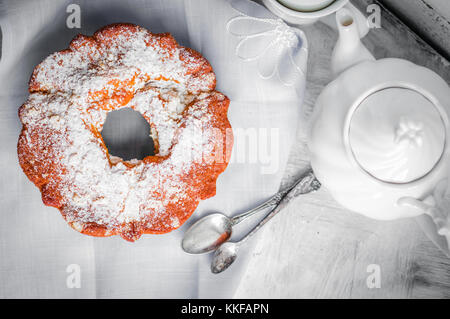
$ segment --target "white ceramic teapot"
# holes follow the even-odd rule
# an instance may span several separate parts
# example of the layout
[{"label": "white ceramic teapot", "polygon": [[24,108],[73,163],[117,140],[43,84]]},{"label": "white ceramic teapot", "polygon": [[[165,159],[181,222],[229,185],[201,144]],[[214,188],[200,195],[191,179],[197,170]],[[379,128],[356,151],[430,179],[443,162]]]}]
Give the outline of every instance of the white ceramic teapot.
[{"label": "white ceramic teapot", "polygon": [[449,136],[450,88],[444,80],[431,70],[401,59],[375,59],[361,42],[352,11],[344,7],[335,13],[339,36],[332,58],[332,70],[336,77],[323,91],[317,100],[309,132],[309,146],[311,153],[311,164],[317,177],[339,203],[351,210],[376,219],[388,220],[419,215],[425,213],[432,216],[441,235],[450,229],[448,215],[440,213],[438,221],[432,212],[436,202],[433,198],[437,186],[445,188],[450,165]]}]

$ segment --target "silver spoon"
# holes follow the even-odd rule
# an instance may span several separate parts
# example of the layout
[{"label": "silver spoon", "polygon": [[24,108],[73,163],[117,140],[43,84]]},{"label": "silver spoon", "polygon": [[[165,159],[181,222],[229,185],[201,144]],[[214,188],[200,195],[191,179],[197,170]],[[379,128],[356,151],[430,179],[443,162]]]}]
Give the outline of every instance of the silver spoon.
[{"label": "silver spoon", "polygon": [[273,217],[289,204],[291,200],[301,194],[309,193],[320,188],[321,184],[315,177],[314,173],[310,170],[297,181],[289,190],[276,207],[272,209],[270,213],[245,236],[240,240],[236,242],[231,242],[223,243],[215,252],[211,266],[211,271],[216,274],[224,271],[235,261],[240,246],[248,240],[253,235],[265,224]]},{"label": "silver spoon", "polygon": [[200,254],[210,252],[214,250],[229,239],[232,233],[232,227],[258,212],[270,207],[275,207],[288,192],[291,188],[277,193],[262,204],[248,211],[231,218],[221,213],[216,213],[208,215],[200,219],[196,222],[185,232],[181,245],[184,251],[191,254]]}]

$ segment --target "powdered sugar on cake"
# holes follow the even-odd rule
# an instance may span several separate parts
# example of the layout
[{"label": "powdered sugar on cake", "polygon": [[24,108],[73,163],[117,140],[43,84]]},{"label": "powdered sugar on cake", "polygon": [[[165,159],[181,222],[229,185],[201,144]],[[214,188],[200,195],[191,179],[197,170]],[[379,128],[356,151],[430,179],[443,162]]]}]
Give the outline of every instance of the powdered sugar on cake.
[{"label": "powdered sugar on cake", "polygon": [[[35,149],[37,154],[32,154],[33,160],[42,161],[54,160],[58,170],[45,181],[50,188],[53,179],[61,198],[57,205],[68,222],[80,232],[89,224],[99,225],[107,229],[106,233],[120,233],[125,239],[136,240],[124,234],[123,225],[133,228],[136,222],[141,223],[142,227],[157,232],[175,228],[192,212],[200,198],[191,198],[201,190],[185,176],[200,174],[208,168],[204,162],[203,155],[213,152],[215,144],[212,123],[216,116],[209,106],[213,103],[222,103],[227,98],[214,90],[215,74],[206,67],[207,61],[185,48],[173,44],[174,40],[167,35],[153,35],[141,27],[129,26],[113,35],[106,29],[97,33],[92,37],[79,36],[71,44],[71,50],[56,53],[48,57],[35,69],[30,84],[30,96],[19,112],[24,127],[22,143],[29,149]],[[151,125],[152,134],[159,152],[153,160],[133,160],[127,162],[109,155],[99,135],[108,112],[124,107],[130,107],[142,114]],[[33,143],[49,143],[48,147],[34,147]],[[186,204],[186,215],[179,217]],[[168,207],[177,207],[175,215]]]}]

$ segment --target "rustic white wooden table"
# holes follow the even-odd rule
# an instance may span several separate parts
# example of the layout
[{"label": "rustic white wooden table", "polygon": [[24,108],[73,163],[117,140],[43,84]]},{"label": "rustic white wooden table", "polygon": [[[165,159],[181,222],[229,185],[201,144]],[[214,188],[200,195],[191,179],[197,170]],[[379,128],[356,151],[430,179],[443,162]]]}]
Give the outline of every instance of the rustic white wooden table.
[{"label": "rustic white wooden table", "polygon": [[[388,222],[375,221],[348,211],[335,202],[324,188],[316,193],[298,198],[284,211],[272,220],[255,238],[257,242],[245,274],[235,294],[237,298],[403,298],[450,298],[450,260],[430,242],[413,219],[407,219]],[[310,53],[306,99],[303,106],[304,118],[297,135],[297,142],[291,152],[289,164],[283,182],[284,186],[292,182],[307,167],[309,158],[305,135],[305,126],[314,106],[315,100],[325,85],[330,82],[330,55],[337,36],[336,32],[324,24],[317,22],[314,26],[301,27],[307,34],[310,46]],[[450,64],[388,11],[382,8],[381,15],[381,28],[371,30],[364,42],[377,58],[392,57],[404,58],[434,70],[450,84]],[[351,0],[355,5],[364,11],[374,0]],[[374,287],[373,275],[377,274],[379,269],[379,288]]]}]

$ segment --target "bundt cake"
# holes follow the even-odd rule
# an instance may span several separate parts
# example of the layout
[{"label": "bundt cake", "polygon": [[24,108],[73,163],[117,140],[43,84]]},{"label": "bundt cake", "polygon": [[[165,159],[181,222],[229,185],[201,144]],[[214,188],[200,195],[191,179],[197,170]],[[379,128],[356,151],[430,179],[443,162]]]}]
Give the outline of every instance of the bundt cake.
[{"label": "bundt cake", "polygon": [[[18,111],[23,126],[18,143],[19,162],[26,175],[41,191],[44,204],[58,208],[70,226],[81,233],[94,236],[119,235],[129,241],[135,241],[143,234],[156,234],[167,233],[183,224],[193,213],[200,201],[215,195],[216,179],[225,169],[229,161],[233,138],[227,115],[229,99],[215,89],[215,75],[208,61],[195,51],[179,45],[170,34],[154,34],[141,27],[130,24],[116,24],[104,27],[91,36],[79,35],[72,40],[68,49],[50,55],[34,69],[29,85],[30,96]],[[155,143],[155,155],[127,161],[110,154],[100,134],[108,112],[128,106],[138,112],[150,123],[152,137]]]}]

